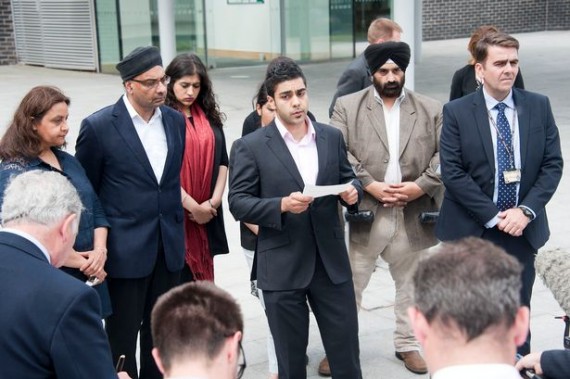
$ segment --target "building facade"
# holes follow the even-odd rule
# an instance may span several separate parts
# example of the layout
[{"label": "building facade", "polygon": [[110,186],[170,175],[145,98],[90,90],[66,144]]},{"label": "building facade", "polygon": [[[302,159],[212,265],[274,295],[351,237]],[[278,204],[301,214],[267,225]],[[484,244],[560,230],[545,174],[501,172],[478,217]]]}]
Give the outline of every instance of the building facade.
[{"label": "building facade", "polygon": [[[51,67],[107,72],[114,72],[114,65],[137,46],[164,43],[164,30],[171,30],[172,53],[195,52],[211,67],[224,67],[263,63],[279,55],[286,55],[301,61],[319,61],[353,57],[366,38],[366,30],[371,20],[377,17],[394,17],[394,0],[0,0],[0,64],[22,63]],[[485,0],[412,0],[422,21],[416,32],[425,40],[469,37],[473,29],[482,24],[493,24],[510,33],[570,29],[570,0],[507,0],[500,2]]]}]

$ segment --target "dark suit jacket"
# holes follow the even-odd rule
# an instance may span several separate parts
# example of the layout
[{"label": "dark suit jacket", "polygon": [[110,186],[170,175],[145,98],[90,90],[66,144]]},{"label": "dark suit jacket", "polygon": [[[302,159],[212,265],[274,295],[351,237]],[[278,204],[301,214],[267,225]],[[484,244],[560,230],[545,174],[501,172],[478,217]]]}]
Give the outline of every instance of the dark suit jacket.
[{"label": "dark suit jacket", "polygon": [[371,76],[364,54],[363,53],[353,60],[342,74],[337,84],[337,89],[334,95],[331,103],[329,107],[329,117],[332,117],[336,100],[339,97],[357,92],[372,85]]},{"label": "dark suit jacket", "polygon": [[[306,212],[299,214],[281,213],[281,199],[296,191],[303,191],[304,183],[292,157],[274,122],[234,142],[230,156],[229,197],[229,209],[237,220],[260,225],[257,247],[257,278],[259,288],[270,291],[300,289],[308,286],[314,274],[317,250],[323,262],[326,272],[333,283],[338,284],[352,279],[348,256],[338,212],[338,196],[317,197]],[[352,182],[362,197],[362,188],[348,161],[344,141],[340,132],[330,126],[314,122],[319,162],[317,185],[330,185]]]},{"label": "dark suit jacket", "polygon": [[157,256],[157,248],[161,237],[167,266],[170,271],[176,271],[182,269],[184,262],[183,214],[180,191],[180,171],[185,141],[185,122],[182,114],[166,106],[160,107],[168,146],[168,152],[161,182],[158,183],[142,144],[138,136],[122,98],[116,104],[106,107],[83,120],[76,145],[76,157],[80,161],[100,200],[111,227],[108,238],[107,246],[109,253],[105,268],[111,278],[139,278],[147,276],[152,272]]},{"label": "dark suit jacket", "polygon": [[[452,78],[450,93],[450,101],[461,97],[476,91],[477,87],[477,83],[475,77],[475,70],[474,65],[469,64],[455,72]],[[520,89],[524,89],[524,83],[520,69],[519,69],[513,86]]]},{"label": "dark suit jacket", "polygon": [[543,371],[545,377],[549,379],[568,379],[570,376],[570,350],[551,350],[547,351],[544,351],[541,356],[541,367]]},{"label": "dark suit jacket", "polygon": [[[495,174],[495,163],[490,126],[484,98],[482,90],[445,104],[443,111],[443,125],[440,144],[440,157],[443,180],[446,190],[435,233],[439,239],[444,241],[457,239],[467,236],[481,236],[485,229],[484,224],[491,220],[499,211],[493,201]],[[545,207],[554,193],[561,178],[563,164],[558,130],[547,97],[523,90],[513,89],[513,96],[516,106],[519,127],[522,177],[520,184],[518,204],[527,206],[535,212],[537,217],[525,228],[523,235],[534,249],[541,248],[549,238],[549,230]]]},{"label": "dark suit jacket", "polygon": [[[256,240],[257,242],[257,237],[244,223],[240,223],[240,237],[241,245],[244,249],[251,250],[255,250]],[[253,132],[261,127],[261,118],[255,110],[248,115],[244,121],[242,129],[242,137],[248,134]],[[309,110],[306,115],[314,122],[316,120],[313,114]]]},{"label": "dark suit jacket", "polygon": [[46,379],[51,378],[68,379],[117,378],[114,368],[107,339],[101,323],[99,300],[95,291],[83,283],[50,265],[40,249],[30,241],[18,235],[7,232],[0,232],[0,336],[0,378]]}]

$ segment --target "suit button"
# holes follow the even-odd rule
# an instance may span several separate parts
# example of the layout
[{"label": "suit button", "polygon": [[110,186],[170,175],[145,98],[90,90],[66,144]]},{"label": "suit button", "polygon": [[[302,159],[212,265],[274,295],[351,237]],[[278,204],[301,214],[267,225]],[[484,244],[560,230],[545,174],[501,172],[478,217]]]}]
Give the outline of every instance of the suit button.
[{"label": "suit button", "polygon": [[159,213],[159,218],[162,218],[163,216],[163,214],[161,213]]},{"label": "suit button", "polygon": [[384,159],[383,162],[385,163],[389,163],[389,159]]}]

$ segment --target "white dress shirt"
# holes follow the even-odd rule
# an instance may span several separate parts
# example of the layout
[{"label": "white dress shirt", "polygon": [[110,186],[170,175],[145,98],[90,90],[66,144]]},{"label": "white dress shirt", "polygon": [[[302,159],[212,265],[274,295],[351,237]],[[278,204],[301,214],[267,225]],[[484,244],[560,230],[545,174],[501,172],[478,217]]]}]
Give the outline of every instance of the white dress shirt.
[{"label": "white dress shirt", "polygon": [[512,365],[504,364],[472,364],[470,365],[459,365],[446,367],[437,371],[432,375],[432,379],[521,379],[521,377],[517,370]]},{"label": "white dress shirt", "polygon": [[383,101],[376,89],[374,87],[374,98],[382,107],[385,122],[389,148],[389,160],[384,179],[385,183],[393,184],[400,183],[402,180],[401,168],[399,163],[400,149],[400,107],[401,103],[405,97],[405,90],[402,90],[401,94],[394,103],[391,109],[385,106]]},{"label": "white dress shirt", "polygon": [[277,116],[275,119],[275,123],[279,132],[284,140],[288,149],[292,156],[305,185],[315,185],[318,173],[318,153],[316,143],[316,133],[310,119],[306,117],[306,123],[308,128],[307,132],[300,141],[296,141]]},{"label": "white dress shirt", "polygon": [[168,151],[168,147],[160,108],[157,108],[148,123],[138,114],[128,99],[126,95],[123,95],[123,99],[137,133],[143,146],[157,180],[160,183],[164,168]]}]

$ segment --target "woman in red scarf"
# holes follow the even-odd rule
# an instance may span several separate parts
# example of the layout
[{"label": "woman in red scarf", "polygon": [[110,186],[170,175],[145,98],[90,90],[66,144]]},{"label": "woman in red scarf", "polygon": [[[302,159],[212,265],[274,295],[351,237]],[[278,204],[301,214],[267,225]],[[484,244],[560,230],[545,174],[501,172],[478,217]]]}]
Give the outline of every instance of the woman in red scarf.
[{"label": "woman in red scarf", "polygon": [[206,68],[200,59],[194,54],[180,54],[166,67],[166,75],[171,78],[168,88],[166,104],[186,114],[186,140],[185,151],[181,170],[182,204],[188,214],[185,220],[185,236],[186,246],[185,259],[187,264],[182,273],[182,281],[203,280],[214,280],[213,256],[217,254],[225,254],[229,252],[225,231],[221,204],[227,178],[228,160],[225,138],[222,127],[225,116],[219,109]]}]

